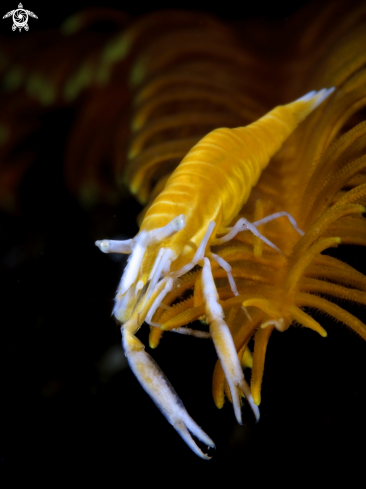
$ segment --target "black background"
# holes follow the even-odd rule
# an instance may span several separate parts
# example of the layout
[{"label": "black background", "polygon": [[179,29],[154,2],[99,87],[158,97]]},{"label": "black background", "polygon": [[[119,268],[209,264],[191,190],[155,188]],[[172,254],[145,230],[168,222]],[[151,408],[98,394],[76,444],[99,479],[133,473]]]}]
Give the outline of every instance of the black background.
[{"label": "black background", "polygon": [[[41,134],[27,142],[36,152],[36,161],[24,178],[20,190],[21,212],[15,216],[0,214],[1,258],[1,388],[2,400],[0,469],[14,481],[23,475],[52,485],[64,475],[72,479],[76,473],[86,482],[101,473],[106,484],[129,484],[194,482],[212,484],[225,477],[228,484],[292,482],[293,486],[308,476],[316,485],[324,481],[329,482],[341,472],[356,474],[361,469],[366,431],[366,344],[344,326],[323,316],[315,316],[329,332],[326,340],[310,330],[291,328],[284,334],[274,333],[268,348],[262,395],[261,421],[254,425],[250,411],[244,409],[244,427],[237,426],[229,403],[220,411],[215,408],[211,394],[211,378],[216,356],[211,342],[167,333],[153,356],[174,386],[189,412],[216,443],[217,448],[210,462],[201,461],[190,451],[147,396],[128,368],[123,368],[123,355],[119,352],[120,330],[111,316],[114,293],[124,265],[101,253],[93,244],[96,239],[121,236],[132,237],[137,231],[135,220],[140,206],[132,199],[116,207],[101,206],[84,210],[66,188],[62,172],[64,150],[74,115],[71,110],[47,114]],[[208,10],[226,19],[269,17],[291,20],[291,15],[303,2],[243,3],[239,9],[227,5]],[[34,2],[22,4],[40,17],[29,24],[32,31],[56,25],[77,9],[94,4],[78,2],[71,6]],[[345,246],[334,254],[366,274],[364,250]],[[138,16],[147,11],[140,5],[125,5],[121,2],[102,2]],[[207,9],[206,5],[160,2],[152,5],[150,10],[178,7]],[[2,35],[12,36],[9,21],[3,20],[0,27]],[[365,309],[346,307],[361,319],[366,320]],[[148,329],[145,325],[138,336],[147,344]],[[3,12],[13,9],[15,1],[1,4]],[[114,366],[109,364],[112,358],[116,359]]]}]

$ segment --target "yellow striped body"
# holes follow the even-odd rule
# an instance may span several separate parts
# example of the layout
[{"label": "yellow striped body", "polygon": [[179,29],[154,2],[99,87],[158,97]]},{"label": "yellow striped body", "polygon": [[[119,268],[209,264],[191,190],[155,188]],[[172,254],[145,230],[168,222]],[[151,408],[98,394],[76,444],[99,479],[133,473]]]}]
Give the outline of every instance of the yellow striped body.
[{"label": "yellow striped body", "polygon": [[[141,230],[148,231],[162,227],[180,214],[185,215],[186,225],[182,230],[165,242],[163,246],[174,250],[177,260],[172,265],[172,270],[178,269],[192,258],[207,229],[209,223],[214,221],[216,225],[210,239],[214,239],[220,227],[227,227],[238,214],[240,209],[247,200],[253,187],[257,182],[263,170],[288,137],[319,102],[321,91],[314,96],[300,99],[284,106],[278,106],[260,119],[249,126],[234,129],[222,128],[212,131],[199,141],[188,153],[169,178],[164,189],[157,197],[147,212],[141,226]],[[150,269],[157,253],[157,246],[155,252],[151,249],[147,265]],[[150,273],[149,269],[144,269],[145,277]]]}]

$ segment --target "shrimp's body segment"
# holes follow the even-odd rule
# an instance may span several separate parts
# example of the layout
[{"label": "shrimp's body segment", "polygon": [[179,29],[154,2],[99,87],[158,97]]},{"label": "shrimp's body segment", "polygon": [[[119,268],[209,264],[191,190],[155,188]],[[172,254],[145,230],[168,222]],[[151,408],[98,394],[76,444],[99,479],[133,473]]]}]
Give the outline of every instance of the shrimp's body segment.
[{"label": "shrimp's body segment", "polygon": [[[153,315],[168,292],[173,288],[175,280],[189,271],[196,265],[202,266],[202,291],[207,321],[210,325],[210,334],[222,365],[230,391],[237,420],[241,425],[241,397],[246,396],[258,421],[260,413],[253,401],[249,387],[245,380],[230,331],[226,324],[211,271],[211,264],[213,260],[225,269],[234,295],[236,287],[229,268],[211,252],[211,246],[232,239],[238,232],[249,230],[280,253],[278,248],[258,232],[257,226],[286,214],[295,229],[301,233],[292,217],[286,213],[278,213],[251,224],[242,217],[228,232],[228,227],[238,214],[267,164],[300,122],[333,92],[332,88],[309,93],[292,103],[277,107],[251,125],[234,129],[223,128],[214,130],[199,141],[188,153],[167,181],[164,189],[157,197],[147,212],[136,237],[127,241],[97,241],[96,245],[105,253],[131,253],[118,288],[113,313],[121,323],[122,343],[131,368],[143,387],[184,440],[196,454],[206,459],[210,458],[198,448],[191,434],[210,447],[214,447],[213,442],[192,419],[159,367],[146,352],[143,344],[134,336],[144,321],[155,326],[160,326],[152,322]],[[217,239],[218,234],[226,234]]]}]

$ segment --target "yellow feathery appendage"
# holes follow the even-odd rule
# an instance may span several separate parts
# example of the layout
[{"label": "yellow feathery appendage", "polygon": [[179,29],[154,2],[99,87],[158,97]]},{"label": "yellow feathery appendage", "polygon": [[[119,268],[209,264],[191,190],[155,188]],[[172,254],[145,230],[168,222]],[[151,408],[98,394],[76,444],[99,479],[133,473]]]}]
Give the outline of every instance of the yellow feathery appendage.
[{"label": "yellow feathery appendage", "polygon": [[[258,230],[284,252],[283,256],[276,253],[260,240],[247,232],[239,233],[229,242],[213,247],[212,251],[229,262],[239,295],[234,298],[223,270],[217,266],[212,269],[222,308],[240,358],[246,350],[250,338],[254,339],[252,364],[251,391],[255,404],[260,405],[266,349],[273,330],[283,332],[294,323],[310,329],[325,337],[328,333],[311,315],[311,310],[318,310],[345,324],[366,340],[366,325],[334,301],[341,299],[366,305],[366,278],[350,266],[323,252],[343,244],[366,245],[366,226],[364,218],[366,199],[366,122],[357,123],[356,115],[366,104],[366,94],[363,83],[365,70],[356,72],[366,59],[358,60],[355,55],[353,68],[342,79],[334,66],[335,75],[324,76],[321,67],[314,69],[312,78],[324,86],[337,85],[334,96],[324,108],[313,113],[294,133],[264,171],[246,203],[232,223],[243,217],[253,222],[277,212],[285,211],[291,214],[304,233],[303,237],[291,226],[286,217],[262,224]],[[180,303],[174,287],[171,293],[175,304],[166,321],[161,321],[163,330],[172,330],[200,317],[202,312],[192,300]],[[225,397],[232,398],[219,360],[213,375],[213,396],[217,407],[222,407]],[[190,289],[193,297],[199,296],[198,281],[190,280]],[[344,47],[339,41],[329,56],[333,61]],[[343,42],[352,44],[352,35],[348,34]],[[248,308],[249,318],[240,307]],[[165,306],[172,304],[167,296]],[[358,30],[353,37],[361,37]],[[347,116],[343,115],[347,105]]]}]

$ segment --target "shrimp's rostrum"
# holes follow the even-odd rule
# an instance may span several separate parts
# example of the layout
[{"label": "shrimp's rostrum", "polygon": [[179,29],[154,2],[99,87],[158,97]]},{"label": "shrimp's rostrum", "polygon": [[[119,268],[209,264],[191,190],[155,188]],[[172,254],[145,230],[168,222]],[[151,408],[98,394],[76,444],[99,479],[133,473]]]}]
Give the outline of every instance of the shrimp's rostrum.
[{"label": "shrimp's rostrum", "polygon": [[[252,224],[242,217],[230,227],[271,158],[275,154],[301,121],[330,95],[334,88],[311,92],[287,105],[277,107],[251,125],[234,129],[223,128],[214,130],[199,141],[188,153],[167,181],[165,187],[147,211],[138,234],[133,239],[126,241],[101,240],[95,243],[105,253],[131,253],[117,291],[114,314],[121,323],[122,343],[131,368],[143,387],[169,421],[195,453],[205,459],[211,458],[199,449],[191,435],[213,448],[214,443],[191,418],[162,372],[145,350],[144,345],[134,336],[144,321],[151,325],[159,327],[158,323],[153,323],[153,316],[165,297],[172,289],[176,280],[197,265],[202,266],[201,283],[203,302],[211,337],[223,369],[232,400],[237,421],[241,424],[241,398],[245,395],[258,421],[260,413],[245,379],[232,336],[228,328],[212,274],[212,264],[218,265],[225,270],[233,296],[239,296],[229,264],[221,257],[211,252],[211,246],[221,244],[233,238],[237,233],[248,230],[277,252],[282,253],[276,246],[258,231],[259,225],[282,216],[287,216],[296,231],[302,234],[292,216],[282,211]],[[249,317],[249,313],[242,304],[244,313]]]}]

